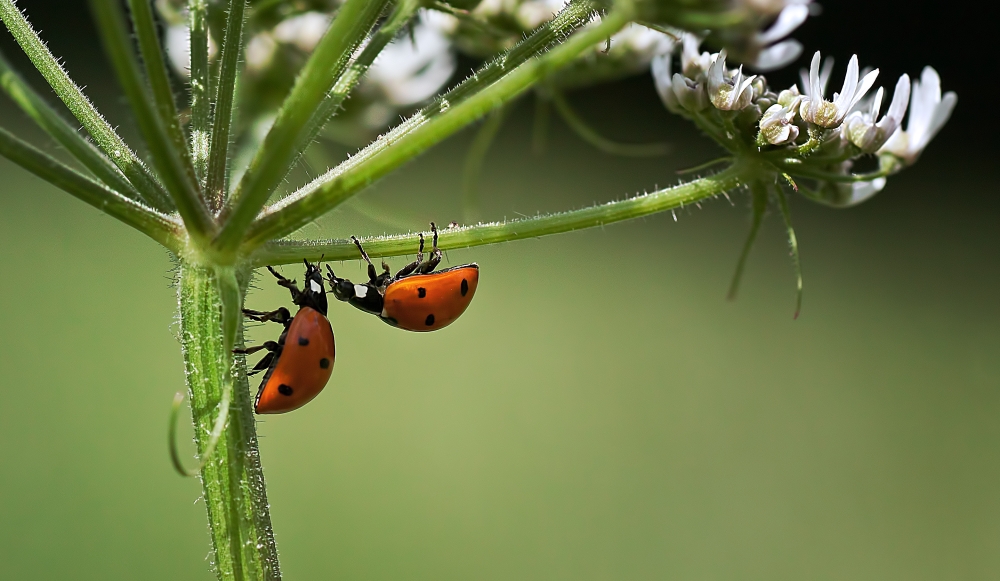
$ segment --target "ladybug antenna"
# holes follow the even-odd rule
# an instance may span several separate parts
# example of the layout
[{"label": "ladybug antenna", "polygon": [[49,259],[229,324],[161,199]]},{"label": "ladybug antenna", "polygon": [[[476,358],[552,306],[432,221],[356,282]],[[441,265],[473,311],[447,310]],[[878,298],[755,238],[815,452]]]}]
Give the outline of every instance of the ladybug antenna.
[{"label": "ladybug antenna", "polygon": [[168,431],[169,452],[174,469],[183,477],[193,477],[198,475],[212,456],[221,437],[229,415],[232,392],[232,379],[224,381],[222,396],[219,403],[220,412],[216,420],[208,442],[195,469],[188,469],[184,467],[178,451],[176,435],[177,427],[177,420],[180,408],[185,398],[185,393],[180,391],[175,394],[171,408]]}]

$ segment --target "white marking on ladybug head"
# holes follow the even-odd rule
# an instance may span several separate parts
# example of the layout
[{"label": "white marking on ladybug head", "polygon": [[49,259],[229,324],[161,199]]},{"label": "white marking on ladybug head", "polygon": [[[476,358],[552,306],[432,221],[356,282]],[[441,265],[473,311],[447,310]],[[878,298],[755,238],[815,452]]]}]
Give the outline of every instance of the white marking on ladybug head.
[{"label": "white marking on ladybug head", "polygon": [[314,280],[310,280],[310,289],[315,293],[322,293],[323,291],[322,287],[321,286],[318,282]]},{"label": "white marking on ladybug head", "polygon": [[366,298],[368,290],[368,286],[356,284],[354,287],[355,296],[362,299]]}]

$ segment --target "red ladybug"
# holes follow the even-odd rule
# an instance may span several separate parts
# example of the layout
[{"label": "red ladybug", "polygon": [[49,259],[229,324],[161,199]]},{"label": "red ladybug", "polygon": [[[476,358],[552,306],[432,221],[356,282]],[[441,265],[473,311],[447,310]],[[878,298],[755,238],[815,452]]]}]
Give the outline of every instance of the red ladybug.
[{"label": "red ladybug", "polygon": [[318,266],[306,261],[305,290],[299,290],[294,280],[288,280],[269,266],[268,270],[278,279],[278,284],[290,290],[293,302],[299,309],[293,319],[285,307],[269,312],[243,310],[245,317],[260,322],[278,322],[286,327],[276,342],[270,340],[261,345],[242,349],[235,349],[234,353],[250,354],[266,348],[269,352],[250,371],[249,376],[266,370],[255,401],[255,411],[259,414],[281,413],[297,409],[315,398],[323,389],[331,376],[335,357],[334,335],[327,314],[328,304],[322,274]]},{"label": "red ladybug", "polygon": [[376,275],[376,269],[359,241],[352,237],[368,267],[369,282],[365,284],[356,284],[346,279],[337,277],[327,264],[328,275],[331,291],[338,300],[347,302],[364,311],[375,315],[390,325],[413,331],[433,331],[447,326],[460,316],[469,305],[477,289],[479,277],[479,266],[474,263],[434,272],[434,268],[441,262],[442,254],[438,247],[438,234],[436,226],[432,221],[433,249],[428,259],[423,261],[424,239],[421,233],[417,260],[404,267],[393,276],[383,261],[383,273]]}]

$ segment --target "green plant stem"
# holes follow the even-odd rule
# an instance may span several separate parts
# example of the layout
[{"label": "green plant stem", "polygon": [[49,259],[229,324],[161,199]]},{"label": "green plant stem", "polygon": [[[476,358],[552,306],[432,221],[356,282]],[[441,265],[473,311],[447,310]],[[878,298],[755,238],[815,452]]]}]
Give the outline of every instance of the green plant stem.
[{"label": "green plant stem", "polygon": [[[444,250],[472,247],[555,234],[604,225],[637,218],[685,206],[722,194],[757,176],[758,168],[736,164],[718,173],[680,185],[635,197],[577,210],[500,223],[491,223],[445,229],[440,232],[439,247]],[[256,266],[298,263],[303,259],[316,260],[349,260],[361,257],[351,240],[330,240],[326,241],[278,241],[269,243],[257,249],[250,257],[251,265]],[[417,237],[413,235],[376,237],[363,240],[366,251],[373,257],[396,256],[415,253],[417,249]]]},{"label": "green plant stem", "polygon": [[0,17],[22,49],[58,96],[100,147],[142,195],[146,203],[161,211],[170,212],[174,206],[162,186],[132,150],[100,114],[78,86],[72,80],[11,0],[0,0]]},{"label": "green plant stem", "polygon": [[206,177],[210,150],[211,105],[209,99],[210,83],[208,6],[207,0],[189,0],[187,5],[190,31],[190,51],[191,55],[190,74],[190,100],[191,112],[190,147],[192,163],[199,183],[203,184]]},{"label": "green plant stem", "polygon": [[551,101],[567,125],[576,132],[579,137],[597,149],[606,153],[614,155],[633,157],[653,157],[666,155],[672,150],[668,143],[629,144],[616,142],[601,135],[591,127],[577,114],[559,91],[552,89],[550,91]]},{"label": "green plant stem", "polygon": [[89,0],[105,50],[115,70],[151,154],[152,159],[185,224],[188,234],[196,240],[205,240],[210,238],[216,230],[215,223],[200,197],[194,175],[187,172],[180,152],[174,145],[167,129],[162,123],[145,85],[133,52],[122,8],[116,0]]},{"label": "green plant stem", "polygon": [[63,164],[0,127],[0,154],[57,187],[143,233],[176,253],[179,247],[180,225],[167,216],[155,210],[125,196]]},{"label": "green plant stem", "polygon": [[735,300],[744,271],[746,263],[757,236],[765,214],[767,206],[768,196],[766,187],[759,182],[752,182],[750,186],[752,197],[752,210],[751,227],[740,256],[727,294],[728,300]]},{"label": "green plant stem", "polygon": [[271,525],[255,430],[255,424],[242,357],[231,367],[233,359],[222,330],[232,326],[231,319],[236,318],[238,328],[240,317],[238,309],[246,285],[236,289],[237,301],[223,299],[233,293],[232,271],[218,272],[185,262],[181,265],[178,289],[182,345],[193,420],[196,447],[200,455],[208,444],[227,382],[234,382],[232,409],[225,432],[201,472],[204,498],[208,515],[213,548],[213,560],[218,580],[280,580],[280,573]]},{"label": "green plant stem", "polygon": [[454,104],[445,99],[441,104],[441,111],[428,119],[426,112],[418,113],[352,158],[274,206],[252,225],[247,234],[246,244],[250,248],[293,232],[341,203],[385,175],[489,112],[521,94],[539,80],[575,59],[579,54],[621,29],[632,16],[626,11],[612,11],[597,25],[581,31],[542,56],[525,61],[495,82]]},{"label": "green plant stem", "polygon": [[0,85],[11,99],[42,129],[54,139],[85,167],[110,188],[135,201],[143,201],[142,196],[112,162],[74,127],[58,113],[14,71],[0,52]]},{"label": "green plant stem", "polygon": [[214,119],[211,140],[211,145],[205,191],[210,204],[213,208],[221,208],[227,192],[227,173],[231,143],[231,131],[235,98],[239,59],[242,49],[242,41],[246,4],[246,0],[231,0],[222,50],[221,66],[216,95]]},{"label": "green plant stem", "polygon": [[156,112],[162,125],[179,155],[185,172],[192,183],[197,182],[187,146],[187,139],[179,122],[177,109],[167,67],[163,57],[163,51],[152,9],[152,3],[148,0],[127,0],[147,79],[151,90]]},{"label": "green plant stem", "polygon": [[273,125],[223,212],[224,225],[214,244],[223,251],[236,248],[246,230],[287,172],[290,162],[298,156],[296,148],[302,134],[308,132],[308,124],[320,104],[345,71],[352,54],[369,32],[382,12],[389,0],[347,0],[338,11],[330,27],[304,66],[289,95],[283,104]]}]

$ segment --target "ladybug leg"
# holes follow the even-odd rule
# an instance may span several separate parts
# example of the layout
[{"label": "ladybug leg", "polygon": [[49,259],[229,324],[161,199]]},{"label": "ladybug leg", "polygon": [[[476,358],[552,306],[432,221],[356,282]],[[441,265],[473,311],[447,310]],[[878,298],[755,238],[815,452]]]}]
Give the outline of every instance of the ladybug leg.
[{"label": "ladybug leg", "polygon": [[420,264],[418,271],[424,274],[432,272],[442,260],[442,253],[438,246],[438,233],[435,222],[430,223],[433,234],[433,246],[431,254],[427,261]]},{"label": "ladybug leg", "polygon": [[278,279],[278,285],[288,289],[292,295],[293,303],[298,304],[301,297],[302,293],[298,288],[294,280],[287,279],[270,266],[267,266],[268,270]]},{"label": "ladybug leg", "polygon": [[267,370],[277,355],[277,352],[269,352],[263,357],[257,363],[247,374],[248,376],[252,376]]},{"label": "ladybug leg", "polygon": [[251,347],[237,348],[233,349],[233,353],[238,354],[244,354],[249,355],[265,349],[273,353],[273,352],[280,351],[281,347],[276,341],[268,341],[263,344]]},{"label": "ladybug leg", "polygon": [[[362,257],[368,263],[368,275],[371,283],[375,284],[378,276],[376,269],[360,242],[354,235],[350,237],[358,249]],[[384,261],[382,266],[385,266]]]},{"label": "ladybug leg", "polygon": [[290,324],[292,320],[292,316],[287,308],[282,307],[278,309],[270,312],[256,311],[248,309],[243,309],[243,314],[249,319],[260,322],[276,322],[281,324],[287,328]]},{"label": "ladybug leg", "polygon": [[416,271],[423,261],[423,255],[425,242],[422,232],[419,235],[419,247],[416,260],[400,269],[395,275],[394,279],[397,280],[409,275]]}]

